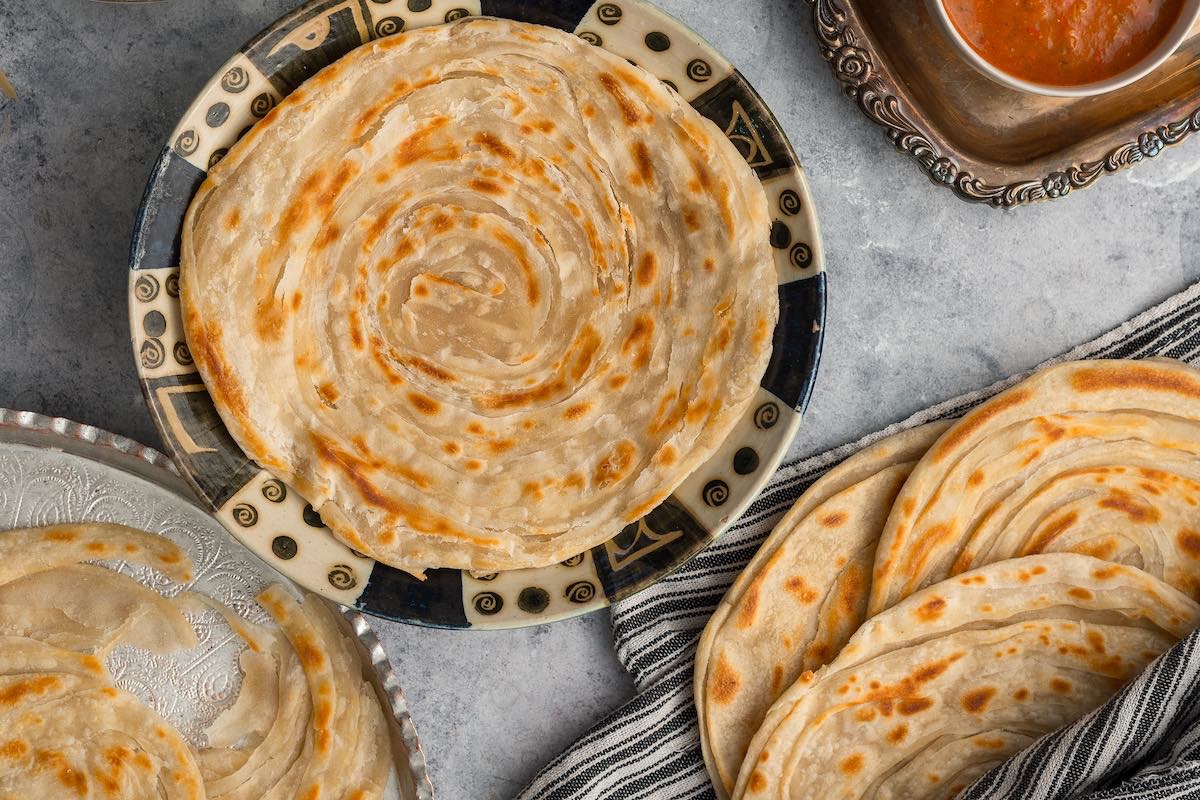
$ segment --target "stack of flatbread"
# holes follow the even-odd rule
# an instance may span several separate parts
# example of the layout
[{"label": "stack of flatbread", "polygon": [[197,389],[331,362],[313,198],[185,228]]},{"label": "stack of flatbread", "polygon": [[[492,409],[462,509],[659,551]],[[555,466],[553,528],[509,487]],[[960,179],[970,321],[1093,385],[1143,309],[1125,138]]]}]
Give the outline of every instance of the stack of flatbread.
[{"label": "stack of flatbread", "polygon": [[[391,763],[388,732],[375,692],[363,679],[358,654],[325,605],[311,594],[301,605],[281,586],[270,586],[259,598],[280,629],[252,626],[212,599],[186,594],[172,600],[117,572],[80,562],[97,559],[145,564],[178,583],[190,580],[190,564],[181,550],[165,539],[121,526],[95,524],[59,526],[0,533],[0,800],[61,800],[65,798],[104,798],[108,800],[284,800],[320,798],[376,799],[383,795]],[[198,641],[185,613],[203,605],[218,609],[248,644],[240,659],[244,675],[237,700],[205,732],[206,746],[197,748],[137,697],[118,688],[104,665],[105,656],[119,644],[162,654],[196,647]]]},{"label": "stack of flatbread", "polygon": [[1042,735],[1093,710],[1200,621],[1200,372],[1178,361],[1112,361],[1070,362],[1041,371],[957,420],[910,429],[859,452],[816,482],[784,518],[728,592],[704,632],[697,655],[695,692],[705,759],[718,794],[739,799],[952,798],[984,772]]},{"label": "stack of flatbread", "polygon": [[362,553],[416,574],[434,566],[492,570],[551,565],[599,543],[653,509],[718,448],[752,400],[770,355],[778,305],[765,191],[723,132],[647,71],[561,30],[497,19],[471,19],[390,37],[359,48],[315,76],[270,113],[214,168],[192,202],[182,234],[181,295],[188,346],[224,423],[245,454],[299,489],[337,536]]}]

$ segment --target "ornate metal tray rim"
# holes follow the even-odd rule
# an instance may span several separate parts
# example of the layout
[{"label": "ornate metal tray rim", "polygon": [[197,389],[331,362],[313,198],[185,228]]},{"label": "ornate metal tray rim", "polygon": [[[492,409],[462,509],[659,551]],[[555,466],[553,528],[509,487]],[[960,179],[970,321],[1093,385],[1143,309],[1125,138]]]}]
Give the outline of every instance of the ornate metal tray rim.
[{"label": "ornate metal tray rim", "polygon": [[[135,440],[86,424],[67,419],[0,407],[0,444],[47,448],[103,464],[164,488],[171,492],[182,502],[210,515],[197,501],[168,456]],[[422,747],[398,677],[377,635],[362,613],[341,606],[341,612],[349,629],[359,641],[370,663],[377,687],[386,703],[386,710],[393,716],[407,759],[403,765],[410,771],[418,800],[433,800],[433,789]],[[232,536],[226,533],[238,548],[245,550]],[[214,527],[223,531],[219,523],[214,520]]]},{"label": "ornate metal tray rim", "polygon": [[1003,184],[992,184],[959,167],[950,155],[938,149],[929,131],[912,121],[903,108],[893,83],[875,74],[874,66],[878,60],[862,31],[856,29],[857,13],[853,11],[852,0],[805,0],[812,6],[814,26],[824,60],[828,62],[843,91],[869,119],[885,129],[886,135],[896,148],[916,162],[933,184],[949,188],[962,200],[1002,208],[1013,207],[1065,196],[1073,191],[1089,187],[1102,177],[1156,156],[1166,147],[1178,144],[1200,129],[1200,105],[1180,119],[1142,131],[1136,140],[1113,147],[1101,158],[1064,166],[1045,175]]}]

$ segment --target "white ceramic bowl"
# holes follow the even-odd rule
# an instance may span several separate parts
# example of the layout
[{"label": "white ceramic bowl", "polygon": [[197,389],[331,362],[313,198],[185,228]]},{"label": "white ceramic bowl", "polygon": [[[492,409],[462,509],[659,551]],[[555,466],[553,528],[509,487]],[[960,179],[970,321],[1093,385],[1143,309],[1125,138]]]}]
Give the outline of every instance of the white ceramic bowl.
[{"label": "white ceramic bowl", "polygon": [[1186,0],[1178,19],[1161,42],[1139,62],[1110,78],[1083,85],[1065,86],[1037,83],[1021,79],[1001,70],[983,58],[968,42],[955,26],[944,6],[944,0],[925,0],[932,18],[961,56],[978,71],[998,83],[1017,90],[1046,96],[1069,97],[1083,97],[1101,94],[1121,88],[1147,75],[1167,60],[1187,38],[1189,32],[1200,18],[1200,0]]}]

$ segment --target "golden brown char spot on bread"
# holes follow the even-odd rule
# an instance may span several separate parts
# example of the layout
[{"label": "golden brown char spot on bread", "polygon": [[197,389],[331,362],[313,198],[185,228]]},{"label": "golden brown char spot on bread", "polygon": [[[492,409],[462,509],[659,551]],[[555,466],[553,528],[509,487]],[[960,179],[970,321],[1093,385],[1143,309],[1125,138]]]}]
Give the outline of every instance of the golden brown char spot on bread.
[{"label": "golden brown char spot on bread", "polygon": [[29,746],[24,740],[18,739],[14,739],[0,743],[0,758],[13,760],[21,758],[28,754],[29,750]]},{"label": "golden brown char spot on bread", "polygon": [[643,370],[649,363],[651,353],[652,339],[655,327],[655,322],[652,316],[646,312],[635,317],[634,323],[621,346],[621,354],[627,357],[636,350],[637,354],[633,359],[633,367]]},{"label": "golden brown char spot on bread", "polygon": [[655,181],[654,165],[648,148],[644,141],[638,140],[631,146],[631,153],[637,169],[631,176],[631,181],[634,185],[651,184]]},{"label": "golden brown char spot on bread", "polygon": [[750,585],[739,604],[738,613],[735,623],[738,628],[743,629],[751,627],[756,622],[761,592],[761,586],[764,576],[759,575]]},{"label": "golden brown char spot on bread", "polygon": [[626,478],[634,465],[638,450],[636,444],[630,440],[624,439],[617,442],[609,453],[597,463],[592,475],[592,485],[597,488],[606,488]]},{"label": "golden brown char spot on bread", "polygon": [[1071,587],[1067,593],[1072,597],[1082,600],[1091,600],[1094,598],[1094,594],[1090,590],[1080,587]]},{"label": "golden brown char spot on bread", "polygon": [[593,407],[593,403],[585,401],[568,406],[563,413],[563,417],[568,420],[577,420],[587,415]]},{"label": "golden brown char spot on bread", "polygon": [[63,543],[75,541],[79,538],[75,531],[65,529],[53,528],[44,532],[42,537],[44,541],[53,542],[59,542]]},{"label": "golden brown char spot on bread", "polygon": [[536,305],[540,299],[540,284],[532,266],[529,261],[520,243],[506,231],[500,228],[494,228],[493,232],[496,239],[501,245],[513,255],[525,278],[527,300],[531,306]]},{"label": "golden brown char spot on bread", "polygon": [[[702,221],[698,212],[694,208],[688,207],[682,213],[682,218],[686,227],[692,231],[699,231],[702,227]],[[715,267],[715,262],[711,258],[705,260],[704,265],[706,271],[712,272]]]},{"label": "golden brown char spot on bread", "polygon": [[1070,528],[1078,521],[1078,512],[1070,511],[1053,520],[1035,537],[1020,552],[1025,555],[1044,553],[1046,549],[1057,537]]},{"label": "golden brown char spot on bread", "polygon": [[838,511],[827,514],[819,519],[820,524],[825,527],[830,528],[840,527],[848,520],[849,516],[846,511]]},{"label": "golden brown char spot on bread", "polygon": [[970,476],[967,482],[970,487],[975,488],[981,485],[985,479],[985,473],[980,469],[976,469]]},{"label": "golden brown char spot on bread", "polygon": [[31,678],[19,680],[8,686],[0,689],[0,706],[11,706],[16,704],[27,697],[35,695],[43,695],[61,685],[60,679],[52,675],[44,675]]},{"label": "golden brown char spot on bread", "polygon": [[576,382],[580,381],[591,367],[596,354],[599,350],[602,343],[601,337],[598,331],[590,325],[585,324],[567,352],[573,356],[569,376]]},{"label": "golden brown char spot on bread", "polygon": [[506,144],[502,140],[499,136],[485,131],[477,133],[473,138],[473,142],[482,146],[488,152],[498,156],[504,160],[510,162],[514,162],[517,157],[516,152]]},{"label": "golden brown char spot on bread", "polygon": [[505,195],[507,190],[497,183],[491,180],[479,178],[474,178],[468,182],[469,188],[484,194],[495,196]]},{"label": "golden brown char spot on bread", "polygon": [[440,412],[441,404],[437,401],[419,392],[409,392],[407,398],[413,407],[421,413],[430,416],[436,415]]},{"label": "golden brown char spot on bread", "polygon": [[628,383],[629,377],[623,374],[615,374],[608,379],[608,386],[614,390],[619,390]]},{"label": "golden brown char spot on bread", "polygon": [[752,774],[749,783],[749,791],[756,793],[761,793],[766,791],[769,786],[769,782],[762,772],[755,770]]},{"label": "golden brown char spot on bread", "polygon": [[661,491],[652,495],[644,502],[629,511],[623,519],[627,522],[632,522],[641,518],[652,511],[669,496],[669,492]]},{"label": "golden brown char spot on bread", "polygon": [[1122,362],[1122,363],[1078,368],[1071,376],[1071,387],[1080,393],[1128,389],[1137,389],[1155,392],[1163,392],[1181,395],[1193,399],[1200,398],[1200,381],[1189,375],[1183,375],[1161,366],[1151,364]]},{"label": "golden brown char spot on bread", "polygon": [[904,716],[911,716],[922,712],[932,707],[933,703],[932,699],[925,697],[912,697],[900,700],[896,705],[896,709],[898,713]]},{"label": "golden brown char spot on bread", "polygon": [[445,442],[442,446],[443,451],[448,455],[455,456],[461,453],[462,449],[461,445],[455,442]]},{"label": "golden brown char spot on bread", "polygon": [[890,730],[887,735],[887,740],[893,744],[901,744],[907,736],[909,730],[907,724],[900,724]]},{"label": "golden brown char spot on bread", "polygon": [[1152,523],[1161,520],[1161,513],[1153,507],[1142,503],[1124,491],[1117,489],[1112,489],[1108,496],[1099,501],[1098,505],[1103,508],[1116,511],[1123,514],[1136,523]]},{"label": "golden brown char spot on bread", "polygon": [[996,687],[981,687],[966,692],[962,696],[961,701],[963,709],[969,713],[976,714],[980,714],[984,712],[997,693]]},{"label": "golden brown char spot on bread", "polygon": [[1070,694],[1073,688],[1071,683],[1064,679],[1055,677],[1049,682],[1050,688],[1055,692],[1059,694]]},{"label": "golden brown char spot on bread", "polygon": [[647,287],[653,285],[657,272],[657,259],[653,252],[646,251],[640,260],[635,275],[635,280],[639,286]]},{"label": "golden brown char spot on bread", "polygon": [[331,382],[326,382],[317,387],[317,392],[322,403],[329,407],[335,407],[340,395],[335,385]]},{"label": "golden brown char spot on bread", "polygon": [[1187,528],[1183,528],[1177,533],[1176,540],[1184,554],[1192,559],[1200,559],[1200,532]]},{"label": "golden brown char spot on bread", "polygon": [[916,610],[916,614],[922,621],[931,622],[940,617],[947,605],[946,599],[940,596],[935,596],[921,604]]},{"label": "golden brown char spot on bread", "polygon": [[800,602],[803,604],[810,604],[816,601],[820,596],[818,591],[807,583],[804,577],[799,575],[795,575],[788,578],[784,584],[784,588]]},{"label": "golden brown char spot on bread", "polygon": [[443,382],[452,383],[457,380],[456,376],[452,373],[422,358],[415,356],[406,356],[400,359],[401,363],[429,377]]},{"label": "golden brown char spot on bread", "polygon": [[939,462],[992,419],[1006,411],[1022,404],[1031,396],[1031,390],[1022,387],[1008,391],[979,407],[965,416],[938,441],[934,449],[934,462]]},{"label": "golden brown char spot on bread", "polygon": [[665,466],[669,466],[675,463],[678,458],[678,454],[675,448],[668,444],[663,446],[655,456],[655,463]]},{"label": "golden brown char spot on bread", "polygon": [[434,118],[424,127],[416,131],[400,143],[393,158],[393,164],[400,169],[421,160],[440,161],[452,161],[459,159],[460,151],[453,143],[445,142],[435,147],[430,145],[430,141],[437,132],[447,127],[450,121],[448,116],[440,116]]},{"label": "golden brown char spot on bread", "polygon": [[236,206],[231,209],[224,219],[223,223],[226,229],[230,231],[234,231],[240,226],[241,220],[241,212],[239,207]]},{"label": "golden brown char spot on bread", "polygon": [[849,776],[855,775],[861,771],[863,767],[864,760],[862,754],[855,753],[842,760],[839,764],[839,770],[843,773]]},{"label": "golden brown char spot on bread", "polygon": [[739,675],[722,653],[718,657],[710,684],[710,698],[716,705],[728,705],[737,697],[741,686],[741,679]]},{"label": "golden brown char spot on bread", "polygon": [[493,455],[500,455],[515,447],[516,441],[510,438],[493,440],[487,443],[487,450]]},{"label": "golden brown char spot on bread", "polygon": [[[609,73],[601,73],[598,77],[600,84],[609,94],[613,98],[621,113],[627,126],[633,126],[641,122],[641,116],[639,108],[625,92],[617,78]],[[584,116],[591,116],[588,112],[589,106],[584,106]]]},{"label": "golden brown char spot on bread", "polygon": [[[189,348],[197,364],[203,367],[205,375],[205,385],[216,401],[218,406],[230,409],[239,420],[245,420],[247,416],[247,404],[242,386],[224,356],[221,326],[215,321],[201,323],[195,311],[189,312],[188,339]],[[263,452],[260,439],[249,430],[243,430],[243,434],[255,445],[255,452]]]}]

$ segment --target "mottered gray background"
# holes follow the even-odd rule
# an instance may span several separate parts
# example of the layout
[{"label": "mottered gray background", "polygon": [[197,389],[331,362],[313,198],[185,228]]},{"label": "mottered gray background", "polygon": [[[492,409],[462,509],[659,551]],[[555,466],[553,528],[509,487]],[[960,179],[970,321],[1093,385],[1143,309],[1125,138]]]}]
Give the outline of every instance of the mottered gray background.
[{"label": "mottered gray background", "polygon": [[[855,438],[934,402],[982,386],[1089,339],[1200,278],[1200,141],[1186,142],[1135,168],[1066,198],[1009,213],[971,206],[929,183],[841,94],[815,46],[808,3],[802,0],[660,0],[660,5],[695,28],[735,63],[771,105],[801,155],[813,188],[827,252],[830,297],[825,351],[811,408],[791,455],[808,454]],[[161,447],[137,386],[126,318],[127,255],[133,220],[152,162],[195,93],[236,48],[297,0],[176,0],[128,5],[72,0],[0,0],[0,66],[19,96],[15,102],[0,95],[0,405],[78,419]],[[541,765],[633,692],[612,653],[607,612],[539,628],[492,633],[427,630],[380,622],[376,626],[402,677],[440,797],[500,800],[513,796]]]}]

